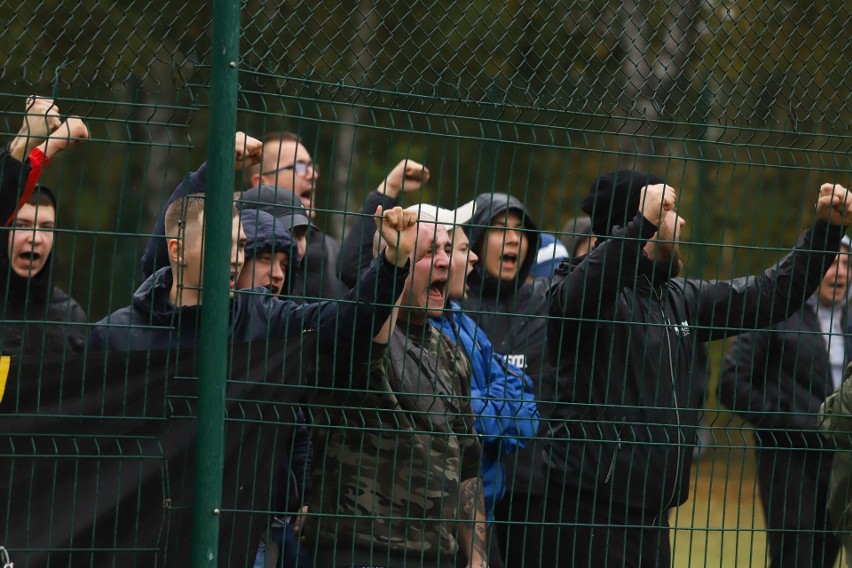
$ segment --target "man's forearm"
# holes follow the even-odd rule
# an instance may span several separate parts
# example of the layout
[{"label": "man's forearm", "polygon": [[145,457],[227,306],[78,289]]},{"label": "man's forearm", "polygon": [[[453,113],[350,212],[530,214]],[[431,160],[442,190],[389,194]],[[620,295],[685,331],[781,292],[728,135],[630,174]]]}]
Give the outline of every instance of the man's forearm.
[{"label": "man's forearm", "polygon": [[459,544],[468,559],[468,566],[476,568],[487,568],[487,523],[481,477],[475,477],[462,481],[460,505],[461,509],[461,522],[458,530]]},{"label": "man's forearm", "polygon": [[553,299],[560,307],[558,313],[563,317],[579,317],[585,319],[599,318],[601,311],[615,302],[622,287],[633,281],[636,275],[636,264],[642,253],[643,246],[656,232],[658,227],[643,217],[641,213],[637,214],[624,229],[618,228],[609,236],[608,241],[591,251],[581,263],[565,277],[560,294]]},{"label": "man's forearm", "polygon": [[377,230],[372,216],[379,204],[385,209],[389,209],[399,204],[397,200],[373,192],[367,196],[365,203],[359,215],[353,217],[353,221],[341,245],[340,256],[340,272],[341,280],[350,288],[355,287],[364,270],[368,268],[373,258],[372,249],[374,236]]}]

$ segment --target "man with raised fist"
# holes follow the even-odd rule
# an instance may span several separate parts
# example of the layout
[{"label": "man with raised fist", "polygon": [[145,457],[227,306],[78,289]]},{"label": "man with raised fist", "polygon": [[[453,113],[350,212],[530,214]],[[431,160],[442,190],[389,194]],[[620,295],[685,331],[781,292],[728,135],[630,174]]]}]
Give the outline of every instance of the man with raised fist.
[{"label": "man with raised fist", "polygon": [[671,558],[668,511],[684,502],[689,494],[689,473],[707,378],[698,364],[706,342],[773,325],[798,311],[817,288],[838,253],[844,231],[852,216],[852,194],[839,185],[825,184],[819,189],[814,227],[804,233],[794,250],[760,275],[727,280],[703,281],[677,278],[681,265],[678,242],[685,220],[677,214],[677,190],[652,174],[626,170],[604,174],[594,181],[582,209],[590,215],[597,244],[585,257],[562,263],[552,284],[550,347],[559,369],[558,407],[544,437],[551,439],[543,452],[551,487],[532,520],[545,522],[532,527],[532,542],[549,544],[529,547],[530,558],[546,566],[670,566]]}]

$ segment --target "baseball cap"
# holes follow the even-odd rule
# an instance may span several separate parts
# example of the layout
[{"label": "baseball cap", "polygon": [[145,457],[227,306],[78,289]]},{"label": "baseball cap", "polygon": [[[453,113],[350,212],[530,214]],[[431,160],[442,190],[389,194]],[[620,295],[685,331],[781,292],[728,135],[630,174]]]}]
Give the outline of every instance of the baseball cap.
[{"label": "baseball cap", "polygon": [[427,215],[437,220],[438,223],[454,228],[470,221],[475,212],[475,202],[472,200],[464,204],[453,210],[441,208],[430,204],[419,204],[413,205],[407,208],[408,211],[415,211],[421,214]]}]

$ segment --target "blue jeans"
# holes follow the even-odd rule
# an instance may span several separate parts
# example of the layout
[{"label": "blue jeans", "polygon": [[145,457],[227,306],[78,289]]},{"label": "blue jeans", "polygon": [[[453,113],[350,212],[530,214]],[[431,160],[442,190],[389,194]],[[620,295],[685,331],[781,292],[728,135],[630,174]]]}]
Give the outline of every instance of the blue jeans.
[{"label": "blue jeans", "polygon": [[292,520],[288,520],[283,525],[275,521],[266,535],[270,541],[262,541],[259,545],[253,568],[264,568],[268,567],[283,568],[308,568],[310,564],[310,557],[308,547],[300,542],[292,528]]}]

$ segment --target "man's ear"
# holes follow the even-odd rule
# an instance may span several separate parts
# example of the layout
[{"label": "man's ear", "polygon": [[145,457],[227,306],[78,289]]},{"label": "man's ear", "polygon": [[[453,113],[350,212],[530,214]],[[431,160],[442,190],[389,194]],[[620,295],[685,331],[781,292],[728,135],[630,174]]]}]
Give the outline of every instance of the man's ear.
[{"label": "man's ear", "polygon": [[180,245],[180,241],[177,239],[167,239],[167,247],[169,256],[169,260],[171,264],[176,265],[182,264],[182,249]]},{"label": "man's ear", "polygon": [[259,187],[261,184],[261,175],[258,171],[258,173],[253,173],[250,179],[251,183],[251,187]]}]

